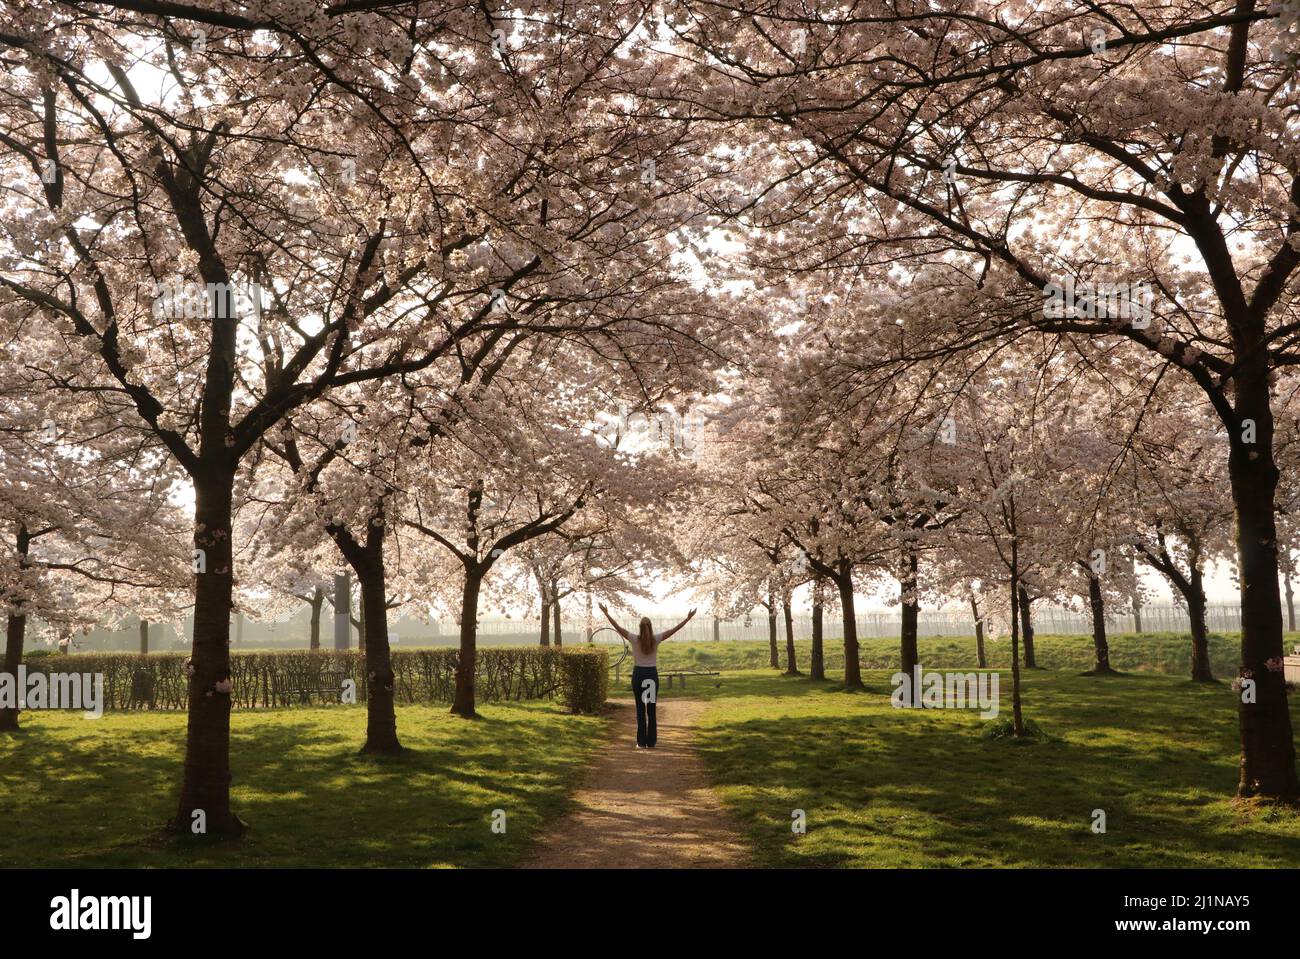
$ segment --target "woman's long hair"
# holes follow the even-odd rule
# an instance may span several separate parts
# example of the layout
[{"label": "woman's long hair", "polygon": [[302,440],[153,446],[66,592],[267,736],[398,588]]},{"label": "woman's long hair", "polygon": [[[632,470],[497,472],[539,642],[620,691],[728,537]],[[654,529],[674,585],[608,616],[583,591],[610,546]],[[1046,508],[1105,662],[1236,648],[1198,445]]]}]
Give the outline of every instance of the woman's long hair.
[{"label": "woman's long hair", "polygon": [[653,652],[655,647],[654,635],[651,621],[647,616],[640,619],[638,640],[642,653],[647,655]]}]

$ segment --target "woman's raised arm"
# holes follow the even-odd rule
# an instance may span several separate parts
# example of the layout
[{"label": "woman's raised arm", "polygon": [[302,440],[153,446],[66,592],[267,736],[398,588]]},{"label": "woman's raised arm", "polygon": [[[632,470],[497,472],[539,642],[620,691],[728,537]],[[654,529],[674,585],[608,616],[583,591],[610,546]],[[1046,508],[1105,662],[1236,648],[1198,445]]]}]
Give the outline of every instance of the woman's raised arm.
[{"label": "woman's raised arm", "polygon": [[691,609],[686,618],[674,627],[663,633],[661,641],[665,641],[681,629],[695,616],[697,610]]},{"label": "woman's raised arm", "polygon": [[626,630],[612,617],[604,603],[600,603],[599,607],[601,611],[612,626],[623,638],[630,641],[632,638],[631,634]]}]

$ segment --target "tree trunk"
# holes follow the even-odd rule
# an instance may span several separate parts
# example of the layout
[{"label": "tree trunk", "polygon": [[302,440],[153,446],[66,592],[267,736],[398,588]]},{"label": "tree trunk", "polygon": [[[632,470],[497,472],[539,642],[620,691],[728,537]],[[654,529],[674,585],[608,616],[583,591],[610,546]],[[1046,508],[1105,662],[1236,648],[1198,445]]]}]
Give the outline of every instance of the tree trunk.
[{"label": "tree trunk", "polygon": [[1018,738],[1024,735],[1024,729],[1020,693],[1020,669],[1018,660],[1019,644],[1018,622],[1020,610],[1019,606],[1020,598],[1024,596],[1024,591],[1020,588],[1016,568],[1017,548],[1013,540],[1012,549],[1013,557],[1010,587],[1011,611],[1011,665],[1012,679],[1013,735]]},{"label": "tree trunk", "polygon": [[1287,613],[1287,632],[1296,632],[1295,610],[1292,579],[1293,565],[1289,548],[1284,554],[1283,579]]},{"label": "tree trunk", "polygon": [[970,603],[975,624],[975,630],[978,668],[987,668],[984,623],[979,611],[977,602],[972,592]]},{"label": "tree trunk", "polygon": [[140,619],[139,624],[139,651],[141,655],[147,655],[149,651],[149,624],[147,620]]},{"label": "tree trunk", "polygon": [[[10,613],[7,619],[6,644],[4,666],[4,672],[12,676],[15,687],[15,695],[20,696],[22,691],[17,688],[18,678],[18,669],[20,665],[25,637],[26,615]],[[19,729],[18,709],[16,703],[14,708],[0,708],[0,731],[14,731]]]},{"label": "tree trunk", "polygon": [[[6,641],[3,672],[11,676],[15,687],[15,696],[19,697],[23,693],[18,688],[18,670],[21,663],[25,639],[26,613],[11,612],[7,618]],[[20,570],[28,565],[31,536],[25,524],[20,523],[16,535],[16,554]],[[13,708],[0,708],[0,731],[13,731],[19,729],[17,701]],[[20,609],[22,602],[20,596],[13,606]]]},{"label": "tree trunk", "polygon": [[1033,644],[1034,636],[1031,611],[1031,601],[1026,590],[1022,584],[1019,588],[1019,613],[1021,621],[1021,631],[1024,653],[1024,667],[1030,669],[1037,668]]},{"label": "tree trunk", "polygon": [[[902,560],[900,576],[901,619],[900,638],[900,649],[901,671],[909,676],[915,675],[914,669],[919,663],[918,641],[919,601],[916,590],[917,586],[918,560],[915,550],[906,549]],[[912,698],[915,705],[920,705],[920,697],[915,694]]]},{"label": "tree trunk", "polygon": [[366,740],[360,752],[367,753],[394,754],[403,751],[396,730],[395,701],[395,676],[392,665],[387,626],[386,570],[384,556],[385,526],[369,524],[365,549],[365,561],[354,568],[358,575],[361,591],[362,638],[367,702],[367,725]]},{"label": "tree trunk", "polygon": [[345,572],[334,576],[334,648],[339,651],[350,649],[351,590],[350,574]]},{"label": "tree trunk", "polygon": [[450,713],[467,718],[476,718],[474,681],[475,677],[477,610],[482,576],[482,572],[475,568],[467,567],[462,599],[460,633],[460,651],[457,665],[454,698]]},{"label": "tree trunk", "polygon": [[1104,599],[1099,576],[1089,575],[1089,598],[1092,621],[1092,629],[1096,663],[1092,672],[1099,674],[1114,673],[1109,662],[1109,651],[1105,620]]},{"label": "tree trunk", "polygon": [[540,645],[548,648],[551,644],[551,605],[543,588],[541,603],[541,612]]},{"label": "tree trunk", "polygon": [[1142,628],[1141,610],[1142,608],[1140,595],[1135,588],[1132,598],[1132,603],[1134,626],[1135,633],[1142,633]]},{"label": "tree trunk", "polygon": [[1192,640],[1192,654],[1191,677],[1193,681],[1214,682],[1208,647],[1208,634],[1206,622],[1206,598],[1203,587],[1203,575],[1199,564],[1193,566],[1191,574],[1190,588],[1183,593],[1187,602]]},{"label": "tree trunk", "polygon": [[553,636],[554,644],[557,648],[562,646],[561,613],[561,605],[558,590],[558,584],[553,579],[552,584],[552,594],[553,600],[551,608],[553,621]]},{"label": "tree trunk", "polygon": [[813,590],[811,652],[810,663],[810,675],[813,680],[825,680],[824,659],[824,610],[821,581],[819,577],[814,583]]},{"label": "tree trunk", "polygon": [[1240,433],[1230,434],[1229,472],[1235,509],[1242,626],[1241,639],[1241,672],[1256,681],[1255,702],[1239,704],[1239,716],[1242,751],[1238,794],[1294,802],[1300,795],[1295,766],[1295,747],[1281,663],[1283,645],[1274,502],[1278,475],[1272,452],[1273,425],[1264,352],[1256,349],[1250,360],[1240,365],[1234,378],[1237,416],[1255,420],[1257,443],[1243,444]]},{"label": "tree trunk", "polygon": [[231,530],[234,469],[220,469],[205,463],[195,481],[195,550],[202,551],[196,559],[194,619],[188,695],[187,735],[183,779],[177,813],[169,828],[184,836],[194,832],[195,824],[203,820],[207,836],[241,835],[244,826],[230,808],[230,771],[229,756],[231,695],[214,689],[218,683],[230,680],[229,647],[233,588]]},{"label": "tree trunk", "polygon": [[314,591],[310,604],[311,611],[310,632],[310,649],[317,651],[320,647],[320,635],[321,615],[324,599],[323,587],[317,586]]},{"label": "tree trunk", "polygon": [[230,681],[230,621],[233,605],[233,489],[239,461],[233,453],[230,415],[236,371],[237,312],[232,293],[231,277],[210,239],[194,193],[177,206],[178,193],[172,192],[172,203],[183,231],[190,239],[201,238],[197,268],[209,290],[225,290],[225,303],[215,303],[208,325],[211,335],[198,418],[199,454],[188,467],[195,494],[193,544],[195,551],[193,629],[188,675],[187,733],[183,776],[176,815],[168,827],[179,835],[194,835],[201,820],[206,837],[239,836],[245,826],[230,808],[230,727],[231,695],[215,688]]},{"label": "tree trunk", "polygon": [[802,675],[797,666],[793,629],[793,620],[790,595],[786,594],[783,599],[783,607],[786,637],[786,651],[787,667],[784,675],[793,676]]},{"label": "tree trunk", "polygon": [[780,666],[778,649],[777,612],[777,604],[772,592],[769,588],[767,604],[770,663],[771,668],[779,670]]},{"label": "tree trunk", "polygon": [[852,576],[852,568],[846,563],[841,561],[837,582],[841,605],[843,625],[845,663],[845,685],[852,689],[863,689],[859,658],[859,647],[857,638]]}]

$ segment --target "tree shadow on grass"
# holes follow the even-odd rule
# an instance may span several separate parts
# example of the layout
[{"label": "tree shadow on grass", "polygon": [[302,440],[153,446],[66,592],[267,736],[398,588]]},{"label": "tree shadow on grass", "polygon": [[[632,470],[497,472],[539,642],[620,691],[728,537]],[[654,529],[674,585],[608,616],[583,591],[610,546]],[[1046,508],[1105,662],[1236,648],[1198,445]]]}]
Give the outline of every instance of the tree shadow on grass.
[{"label": "tree shadow on grass", "polygon": [[[725,704],[701,729],[701,749],[724,797],[746,825],[763,861],[781,865],[893,866],[1077,866],[1182,867],[1300,865],[1299,816],[1271,822],[1242,819],[1230,802],[1236,782],[1236,724],[1232,704],[1216,692],[1172,681],[1097,686],[1087,678],[1058,676],[1026,683],[1026,711],[1058,739],[1017,750],[981,738],[979,719],[963,710],[891,710],[887,700],[852,705],[832,695],[799,702],[779,716],[766,716],[748,701]],[[790,811],[802,807],[808,819],[807,835],[791,835]],[[1096,809],[1105,813],[1106,833],[1093,832]]]},{"label": "tree shadow on grass", "polygon": [[[840,693],[851,696],[889,692],[887,677],[881,682],[864,675],[865,690],[845,687],[842,677],[831,676],[823,680],[814,680],[806,675],[792,676],[764,671],[744,671],[724,672],[717,679],[719,685],[701,683],[683,690],[663,688],[660,695],[665,699],[675,697],[714,700],[753,696],[774,700],[790,700],[833,693]],[[619,691],[611,690],[611,696],[616,695]]]},{"label": "tree shadow on grass", "polygon": [[[145,717],[118,715],[88,738],[58,723],[0,755],[8,771],[0,786],[13,805],[0,846],[0,864],[36,866],[359,866],[506,865],[516,860],[545,820],[559,811],[600,738],[601,721],[573,718],[544,707],[489,706],[487,723],[466,724],[437,707],[398,707],[398,733],[409,748],[400,759],[357,754],[364,735],[365,710],[343,707],[235,714],[232,724],[232,807],[251,827],[244,839],[236,843],[152,840],[161,824],[173,814],[184,746],[185,714]],[[491,830],[493,809],[506,811],[506,833]]]}]

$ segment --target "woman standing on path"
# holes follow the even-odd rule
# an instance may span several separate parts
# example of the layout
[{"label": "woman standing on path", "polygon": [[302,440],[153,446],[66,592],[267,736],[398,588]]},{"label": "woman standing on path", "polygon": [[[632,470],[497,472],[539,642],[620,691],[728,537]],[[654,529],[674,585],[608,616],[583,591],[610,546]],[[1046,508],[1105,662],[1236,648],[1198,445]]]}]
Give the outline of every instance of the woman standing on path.
[{"label": "woman standing on path", "polygon": [[610,614],[605,604],[601,603],[600,609],[612,626],[630,645],[634,660],[632,683],[635,698],[637,722],[637,748],[654,748],[657,741],[656,702],[659,679],[657,671],[657,650],[659,645],[685,626],[695,615],[696,610],[692,609],[684,620],[676,626],[660,634],[654,634],[650,618],[641,617],[636,637],[618,624]]}]

